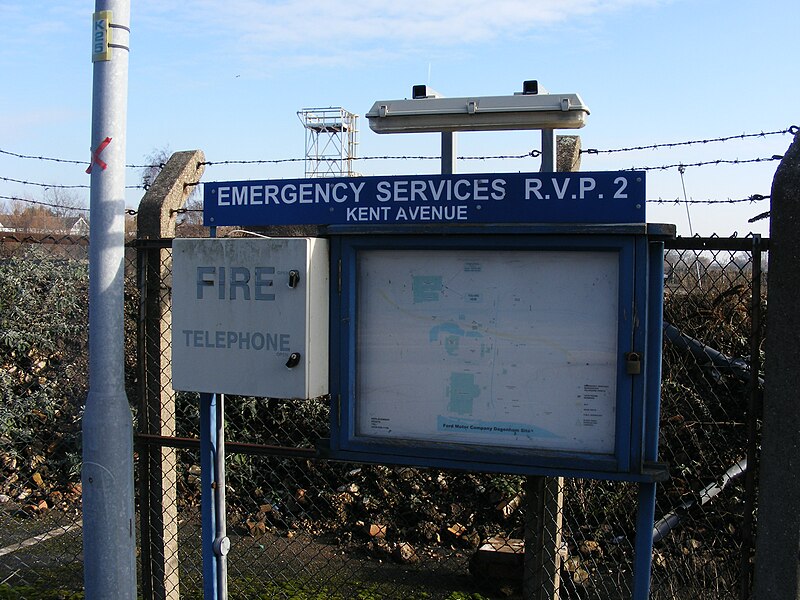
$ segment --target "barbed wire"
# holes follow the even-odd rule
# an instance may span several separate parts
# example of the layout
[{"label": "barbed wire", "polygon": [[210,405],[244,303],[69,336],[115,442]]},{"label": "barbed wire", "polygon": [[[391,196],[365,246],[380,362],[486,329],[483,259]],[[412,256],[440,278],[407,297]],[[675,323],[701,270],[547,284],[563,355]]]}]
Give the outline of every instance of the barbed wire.
[{"label": "barbed wire", "polygon": [[[475,156],[467,155],[457,156],[456,160],[477,160],[481,161],[486,160],[499,160],[535,158],[541,156],[541,151],[537,149],[533,149],[523,154],[485,155],[487,156],[473,155]],[[441,156],[426,155],[422,156],[393,155],[389,155],[377,156],[354,157],[353,160],[440,160]]]},{"label": "barbed wire", "polygon": [[[658,166],[633,167],[620,170],[627,171],[645,171],[666,170],[681,167],[697,167],[710,165],[731,164],[744,164],[782,160],[783,155],[774,155],[770,157],[762,157],[751,159],[735,159],[731,160],[719,159],[694,163],[680,163]],[[197,164],[207,166],[242,164],[274,164],[296,162],[304,162],[306,158],[288,158],[283,159],[234,160],[218,161],[205,161]],[[357,161],[380,160],[440,160],[442,156],[424,155],[386,155],[380,156],[354,157],[350,160]],[[480,161],[493,160],[523,159],[542,155],[540,150],[532,150],[525,154],[514,155],[462,156],[458,156],[456,160],[476,160]]]},{"label": "barbed wire", "polygon": [[[276,164],[302,162],[309,160],[313,162],[330,162],[325,159],[309,159],[304,157],[300,158],[266,159],[244,160],[204,161],[197,164],[204,166],[229,165],[236,164],[244,165],[255,164]],[[436,155],[376,155],[372,156],[353,157],[348,160],[356,161],[389,160],[440,160],[442,156]],[[491,160],[522,159],[541,156],[541,151],[535,149],[523,154],[516,154],[477,156],[457,156],[456,160]],[[340,159],[335,159],[336,163]]]},{"label": "barbed wire", "polygon": [[740,165],[745,164],[778,161],[783,159],[783,155],[772,155],[774,156],[749,159],[734,159],[730,160],[720,159],[690,163],[680,163],[658,166],[642,166],[632,167],[619,170],[623,171],[651,171],[666,170],[676,168],[699,167],[713,165]]},{"label": "barbed wire", "polygon": [[[44,156],[26,155],[6,150],[0,149],[0,154],[11,156],[16,158],[54,162],[59,163],[73,164],[85,166],[91,163],[85,160],[75,160]],[[163,163],[158,164],[146,165],[126,164],[126,168],[140,168],[163,167]]]},{"label": "barbed wire", "polygon": [[282,159],[264,159],[242,160],[205,161],[199,162],[197,166],[233,165],[276,164],[298,162],[304,161],[306,158],[284,158]]},{"label": "barbed wire", "polygon": [[[303,162],[310,159],[304,157],[294,158],[262,159],[225,160],[219,161],[204,161],[197,164],[204,166],[227,165],[243,165],[276,164]],[[523,154],[513,154],[478,156],[457,156],[457,160],[497,160],[535,158],[541,155],[541,150],[534,149]],[[378,155],[372,156],[354,157],[350,160],[362,161],[381,160],[440,160],[442,156],[426,155]],[[43,156],[25,155],[1,149],[0,154],[3,154],[23,159],[31,159],[61,163],[84,165],[89,163],[85,161],[74,160]],[[126,168],[149,168],[158,167],[163,168],[164,163],[147,165],[125,164]]]},{"label": "barbed wire", "polygon": [[[789,134],[796,135],[800,129],[795,124],[784,129],[774,131],[747,133],[711,138],[700,139],[607,149],[588,148],[579,150],[583,154],[595,154],[616,153],[709,144],[729,141]],[[206,161],[200,164],[207,165],[258,164],[275,164],[300,162],[308,160],[304,157],[300,158]],[[89,163],[84,160],[74,160],[38,155],[28,155],[1,149],[0,153],[22,159],[37,160],[71,164],[84,165]],[[457,160],[492,160],[536,158],[542,154],[539,150],[535,149],[523,154],[484,156],[458,156]],[[353,157],[353,160],[367,161],[372,160],[439,160],[441,156],[413,155],[389,155],[379,156]],[[164,167],[163,163],[154,164],[125,164],[126,168],[141,168]]]},{"label": "barbed wire", "polygon": [[[753,203],[770,199],[769,195],[754,194],[745,198],[735,199],[726,199],[684,200],[679,198],[671,199],[646,199],[647,204],[672,204],[676,205],[695,204],[713,205],[728,204]],[[77,207],[55,203],[46,202],[13,196],[0,195],[0,199],[22,202],[50,208],[55,208],[88,212],[90,208]],[[202,213],[204,209],[183,208],[171,211],[176,214],[195,213]],[[132,209],[124,209],[127,215],[135,216],[139,211]],[[748,221],[754,222],[769,215],[769,211]]]},{"label": "barbed wire", "polygon": [[[648,150],[714,143],[789,134],[796,135],[800,129],[793,125],[784,129],[772,131],[740,134],[720,137],[608,149],[584,149],[579,152],[583,154],[613,153]],[[680,169],[717,165],[741,165],[782,160],[782,155],[749,159],[721,159],[689,163],[677,163],[658,166],[642,166],[620,169],[624,171],[662,171],[675,168]],[[277,164],[303,162],[310,159],[305,157],[269,159],[206,161],[200,164],[209,166],[220,165],[244,165]],[[745,198],[734,200],[667,200],[661,199],[647,200],[648,203],[664,204],[668,203],[685,204],[728,204],[760,201],[770,197],[757,194]],[[535,158],[541,155],[541,150],[534,149],[522,154],[511,154],[476,156],[463,155],[456,158],[463,161],[510,160],[520,160],[528,158]],[[67,185],[36,182],[0,176],[0,181],[39,187],[46,189],[89,189],[90,185],[82,184]],[[358,161],[393,160],[440,160],[442,156],[422,155],[376,155],[352,158]],[[0,153],[22,159],[47,161],[80,165],[86,165],[87,161],[72,160],[54,157],[30,155],[0,149]],[[57,204],[0,195],[0,198],[15,200],[56,208],[73,208]],[[127,164],[125,168],[142,168],[163,167],[164,163],[154,164],[147,165]],[[125,189],[148,189],[146,185],[127,185]]]},{"label": "barbed wire", "polygon": [[87,165],[89,161],[81,161],[41,156],[26,155],[0,149],[0,153],[22,159],[33,159],[43,161],[48,161],[60,163]]},{"label": "barbed wire", "polygon": [[[47,189],[88,189],[91,187],[86,184],[76,184],[72,185],[60,184],[54,184],[22,180],[0,176],[0,181],[15,183],[23,185],[27,185],[41,187]],[[144,185],[127,185],[124,189],[146,189]]]},{"label": "barbed wire", "polygon": [[0,199],[15,201],[51,208],[56,208],[68,210],[73,210],[87,212],[91,209],[87,207],[78,207],[54,203],[43,202],[30,199],[11,196],[0,195]]},{"label": "barbed wire", "polygon": [[724,204],[754,203],[770,199],[769,195],[754,194],[745,198],[735,199],[714,199],[694,200],[696,199],[685,200],[680,198],[670,199],[665,199],[661,198],[655,199],[647,199],[646,202],[653,204],[673,204],[677,205],[694,204],[703,204],[707,205]]},{"label": "barbed wire", "polygon": [[[751,159],[719,159],[690,163],[679,163],[657,166],[638,166],[620,169],[620,171],[662,171],[674,168],[681,169],[714,165],[741,165],[755,163],[778,161],[783,159],[783,155],[774,155],[770,157],[762,157]],[[0,181],[40,187],[58,189],[90,189],[88,184],[75,184],[71,185],[36,182],[0,176]],[[198,164],[202,165],[258,164],[301,161],[306,159],[267,159],[263,160],[251,160],[207,161]],[[524,155],[463,156],[458,158],[462,160],[482,160],[521,159],[527,157],[535,157],[541,155],[539,151],[533,150]],[[363,157],[359,160],[440,160],[439,156],[401,156],[377,156]],[[149,189],[149,184],[140,184],[138,185],[127,185],[124,189]]]},{"label": "barbed wire", "polygon": [[611,149],[581,149],[580,153],[593,154],[616,153],[678,147],[731,141],[736,139],[759,138],[764,138],[768,136],[789,134],[796,135],[799,129],[798,126],[793,125],[785,129],[767,132],[749,133],[714,138],[690,140],[678,142],[662,143],[647,145],[626,147]]},{"label": "barbed wire", "polygon": [[[765,196],[760,194],[755,194],[745,198],[735,199],[720,199],[690,200],[686,201],[680,198],[670,199],[665,199],[661,198],[655,199],[647,199],[645,202],[655,204],[675,204],[679,205],[690,204],[704,204],[708,205],[721,204],[753,203],[770,199],[769,195]],[[180,214],[192,212],[203,212],[202,208],[195,209],[187,208],[172,210],[173,213]]]},{"label": "barbed wire", "polygon": [[36,186],[46,188],[72,189],[77,188],[81,188],[88,189],[90,186],[82,184],[74,185],[47,184],[38,182],[34,182],[22,180],[0,176],[0,181],[15,183],[26,185]]},{"label": "barbed wire", "polygon": [[[90,207],[77,207],[68,205],[64,205],[55,203],[51,203],[24,198],[13,196],[0,195],[0,199],[21,202],[51,208],[55,208],[85,212],[90,212]],[[125,209],[125,214],[133,216],[139,212],[133,209]]]}]

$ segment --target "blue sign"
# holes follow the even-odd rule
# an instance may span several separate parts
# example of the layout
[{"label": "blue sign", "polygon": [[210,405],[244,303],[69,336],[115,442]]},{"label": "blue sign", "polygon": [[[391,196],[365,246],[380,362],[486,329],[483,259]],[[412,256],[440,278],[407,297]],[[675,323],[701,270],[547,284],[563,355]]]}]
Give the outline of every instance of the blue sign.
[{"label": "blue sign", "polygon": [[204,226],[285,225],[426,224],[450,224],[555,223],[620,224],[645,222],[645,173],[627,171],[622,172],[518,173],[350,177],[344,178],[289,179],[206,183],[204,197]]}]

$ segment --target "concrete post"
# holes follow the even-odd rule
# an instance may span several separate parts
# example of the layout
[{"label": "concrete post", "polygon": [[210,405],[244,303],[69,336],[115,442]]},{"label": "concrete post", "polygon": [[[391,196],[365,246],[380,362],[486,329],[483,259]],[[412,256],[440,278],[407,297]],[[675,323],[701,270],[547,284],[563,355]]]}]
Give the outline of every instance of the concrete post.
[{"label": "concrete post", "polygon": [[765,382],[755,565],[754,600],[800,600],[800,511],[797,506],[800,495],[800,437],[798,431],[800,420],[800,369],[797,364],[800,353],[800,313],[797,302],[797,290],[800,286],[800,149],[800,134],[796,134],[774,177],[771,195],[768,307],[765,355]]},{"label": "concrete post", "polygon": [[[175,436],[175,394],[171,384],[170,359],[171,324],[171,249],[158,246],[140,250],[143,263],[139,272],[145,274],[140,283],[144,317],[140,323],[141,383],[140,431],[148,435]],[[143,592],[145,598],[159,600],[177,600],[179,596],[178,548],[178,522],[176,488],[177,451],[173,448],[157,447],[143,444],[140,453],[140,471]],[[204,154],[198,150],[179,152],[172,155],[142,199],[137,216],[138,240],[158,240],[175,237],[177,218],[195,184],[199,182],[204,170]]]},{"label": "concrete post", "polygon": [[[560,568],[562,560],[561,550],[562,542],[561,536],[564,492],[564,478],[529,476],[525,482],[525,552],[523,576],[523,595],[526,600],[558,600],[560,593]],[[580,166],[580,136],[556,136],[554,131],[542,130],[542,172],[557,170],[568,172],[578,170]]]},{"label": "concrete post", "polygon": [[527,476],[525,482],[525,535],[524,544],[525,550],[523,580],[523,599],[528,600],[556,600],[560,598],[561,537],[563,510],[563,477]]},{"label": "concrete post", "polygon": [[176,152],[171,156],[145,194],[140,204],[137,217],[138,239],[156,239],[171,238],[175,236],[178,211],[183,208],[188,197],[200,180],[204,171],[205,156],[201,150]]},{"label": "concrete post", "polygon": [[573,135],[564,136],[560,135],[557,138],[556,167],[558,172],[575,172],[580,170],[581,162],[581,136]]}]

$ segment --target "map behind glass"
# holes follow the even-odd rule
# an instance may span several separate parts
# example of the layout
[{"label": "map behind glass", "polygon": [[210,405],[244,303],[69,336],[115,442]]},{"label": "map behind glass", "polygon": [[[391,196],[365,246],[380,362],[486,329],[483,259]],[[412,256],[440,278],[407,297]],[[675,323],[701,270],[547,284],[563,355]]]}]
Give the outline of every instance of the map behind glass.
[{"label": "map behind glass", "polygon": [[617,363],[619,258],[617,252],[579,251],[376,250],[360,252],[358,265],[356,435],[377,438],[432,441],[610,454],[614,453]]}]

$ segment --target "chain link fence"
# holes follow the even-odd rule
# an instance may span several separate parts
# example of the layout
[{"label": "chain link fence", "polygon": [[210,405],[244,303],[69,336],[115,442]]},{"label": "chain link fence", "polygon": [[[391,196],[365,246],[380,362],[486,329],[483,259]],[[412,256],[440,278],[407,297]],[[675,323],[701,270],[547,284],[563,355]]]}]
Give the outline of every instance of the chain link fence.
[{"label": "chain link fence", "polygon": [[[560,598],[630,598],[637,487],[632,484],[338,463],[317,458],[313,445],[330,431],[328,398],[302,402],[226,396],[227,520],[232,546],[227,562],[230,598],[323,599],[471,599],[534,596],[534,584],[558,591]],[[766,265],[767,240],[695,238],[670,242],[665,259],[665,329],[660,459],[670,465],[671,479],[658,486],[652,583],[653,599],[747,598],[753,542],[757,417],[761,386],[759,372],[766,301],[761,264]],[[80,414],[87,391],[87,240],[23,238],[3,234],[0,240],[0,352],[3,358],[0,447],[3,481],[0,491],[0,598],[79,598],[82,589],[80,490]],[[126,256],[126,342],[128,394],[135,414],[141,593],[146,598],[203,598],[200,517],[199,402],[195,394],[173,392],[170,386],[170,241],[139,242]],[[544,534],[542,573],[532,572],[523,547],[536,525]],[[540,497],[541,515],[526,510],[534,494]]]},{"label": "chain link fence", "polygon": [[38,235],[24,236],[0,235],[0,406],[0,597],[36,597],[44,589],[79,590],[82,586],[81,552],[80,419],[87,388],[88,243],[85,238],[54,238]]}]

